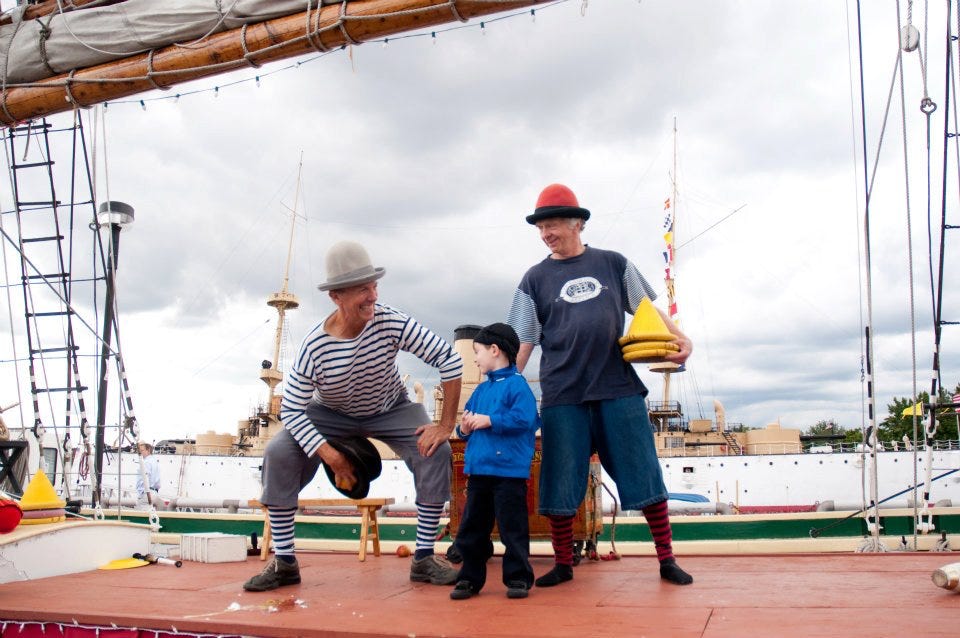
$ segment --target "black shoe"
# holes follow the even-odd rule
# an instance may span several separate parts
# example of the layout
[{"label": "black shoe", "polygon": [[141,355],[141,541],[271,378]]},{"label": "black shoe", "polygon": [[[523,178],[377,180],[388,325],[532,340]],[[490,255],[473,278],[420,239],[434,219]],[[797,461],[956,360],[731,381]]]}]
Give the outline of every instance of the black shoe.
[{"label": "black shoe", "polygon": [[463,558],[455,544],[450,546],[446,552],[446,557],[448,561],[452,564],[459,564],[463,562]]},{"label": "black shoe", "polygon": [[293,563],[288,563],[274,557],[261,573],[248,580],[243,586],[246,591],[259,592],[272,590],[282,586],[299,584],[301,580],[298,563],[295,559]]},{"label": "black shoe", "polygon": [[529,587],[526,582],[520,581],[511,581],[508,585],[506,596],[512,599],[528,598],[529,591]]},{"label": "black shoe", "polygon": [[669,558],[660,563],[660,574],[662,579],[680,585],[687,585],[693,583],[693,577],[680,568],[677,564],[675,559]]},{"label": "black shoe", "polygon": [[464,600],[469,598],[475,594],[478,593],[471,582],[466,580],[461,580],[456,583],[454,588],[450,593],[450,598],[454,600]]},{"label": "black shoe", "polygon": [[546,574],[536,579],[535,584],[538,587],[548,587],[555,586],[561,583],[572,580],[573,576],[573,569],[571,565],[555,564],[554,568]]}]

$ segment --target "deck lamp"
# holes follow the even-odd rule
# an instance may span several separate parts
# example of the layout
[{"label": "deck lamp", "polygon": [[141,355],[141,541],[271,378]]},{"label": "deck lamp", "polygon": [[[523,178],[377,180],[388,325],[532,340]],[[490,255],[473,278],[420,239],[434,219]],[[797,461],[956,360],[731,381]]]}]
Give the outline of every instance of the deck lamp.
[{"label": "deck lamp", "polygon": [[117,224],[124,226],[134,221],[134,211],[133,207],[125,203],[118,201],[105,201],[99,206],[98,215],[97,214],[99,225]]},{"label": "deck lamp", "polygon": [[107,394],[107,367],[112,350],[111,345],[115,322],[115,273],[118,261],[120,232],[123,227],[132,223],[134,219],[134,210],[132,206],[120,201],[105,201],[99,205],[97,216],[98,226],[110,228],[110,235],[107,251],[108,260],[105,269],[106,293],[101,341],[102,343],[100,360],[99,383],[97,397],[97,415],[94,458],[93,460],[95,479],[93,498],[95,506],[100,504],[102,495],[102,474],[105,439],[106,404]]}]

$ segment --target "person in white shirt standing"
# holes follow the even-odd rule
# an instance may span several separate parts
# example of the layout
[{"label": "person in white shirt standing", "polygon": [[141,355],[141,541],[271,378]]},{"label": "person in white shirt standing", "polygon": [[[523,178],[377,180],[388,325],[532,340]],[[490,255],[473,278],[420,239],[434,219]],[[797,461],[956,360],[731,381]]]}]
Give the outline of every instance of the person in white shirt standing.
[{"label": "person in white shirt standing", "polygon": [[136,486],[138,497],[138,508],[147,509],[152,505],[156,506],[159,502],[159,493],[161,478],[159,460],[153,454],[153,447],[151,443],[142,442],[138,443],[138,451],[142,459],[142,471],[138,474]]}]

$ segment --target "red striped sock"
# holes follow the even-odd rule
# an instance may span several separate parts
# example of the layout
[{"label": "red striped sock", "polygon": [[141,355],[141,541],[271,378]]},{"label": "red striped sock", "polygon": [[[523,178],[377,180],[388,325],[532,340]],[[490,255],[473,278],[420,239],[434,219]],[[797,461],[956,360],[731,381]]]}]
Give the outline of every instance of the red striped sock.
[{"label": "red striped sock", "polygon": [[550,522],[552,544],[555,555],[555,561],[557,564],[573,566],[573,524],[574,516],[568,516],[546,515]]},{"label": "red striped sock", "polygon": [[654,541],[658,560],[662,562],[673,558],[672,545],[672,533],[669,519],[667,501],[662,501],[643,508],[642,512],[647,522]]}]

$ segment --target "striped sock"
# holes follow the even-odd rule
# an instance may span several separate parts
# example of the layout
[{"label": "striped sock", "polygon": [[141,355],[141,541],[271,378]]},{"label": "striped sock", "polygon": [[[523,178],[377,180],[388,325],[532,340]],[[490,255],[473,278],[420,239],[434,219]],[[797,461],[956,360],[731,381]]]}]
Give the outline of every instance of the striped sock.
[{"label": "striped sock", "polygon": [[298,507],[289,508],[269,507],[268,511],[271,535],[273,540],[275,556],[291,563],[295,552],[294,545],[294,537],[295,517]]},{"label": "striped sock", "polygon": [[562,565],[573,566],[573,524],[574,516],[567,516],[547,515],[550,522],[552,544],[555,555],[555,562]]},{"label": "striped sock", "polygon": [[555,555],[555,565],[550,571],[535,580],[535,586],[540,587],[551,587],[572,580],[573,576],[573,524],[574,516],[568,516],[546,515],[550,523],[552,544]]},{"label": "striped sock", "polygon": [[435,540],[444,506],[443,504],[426,504],[417,502],[417,525],[415,559],[421,559],[434,553]]},{"label": "striped sock", "polygon": [[667,501],[662,501],[643,508],[642,512],[646,520],[653,538],[658,559],[661,563],[674,557],[672,550],[672,532],[669,520]]}]

